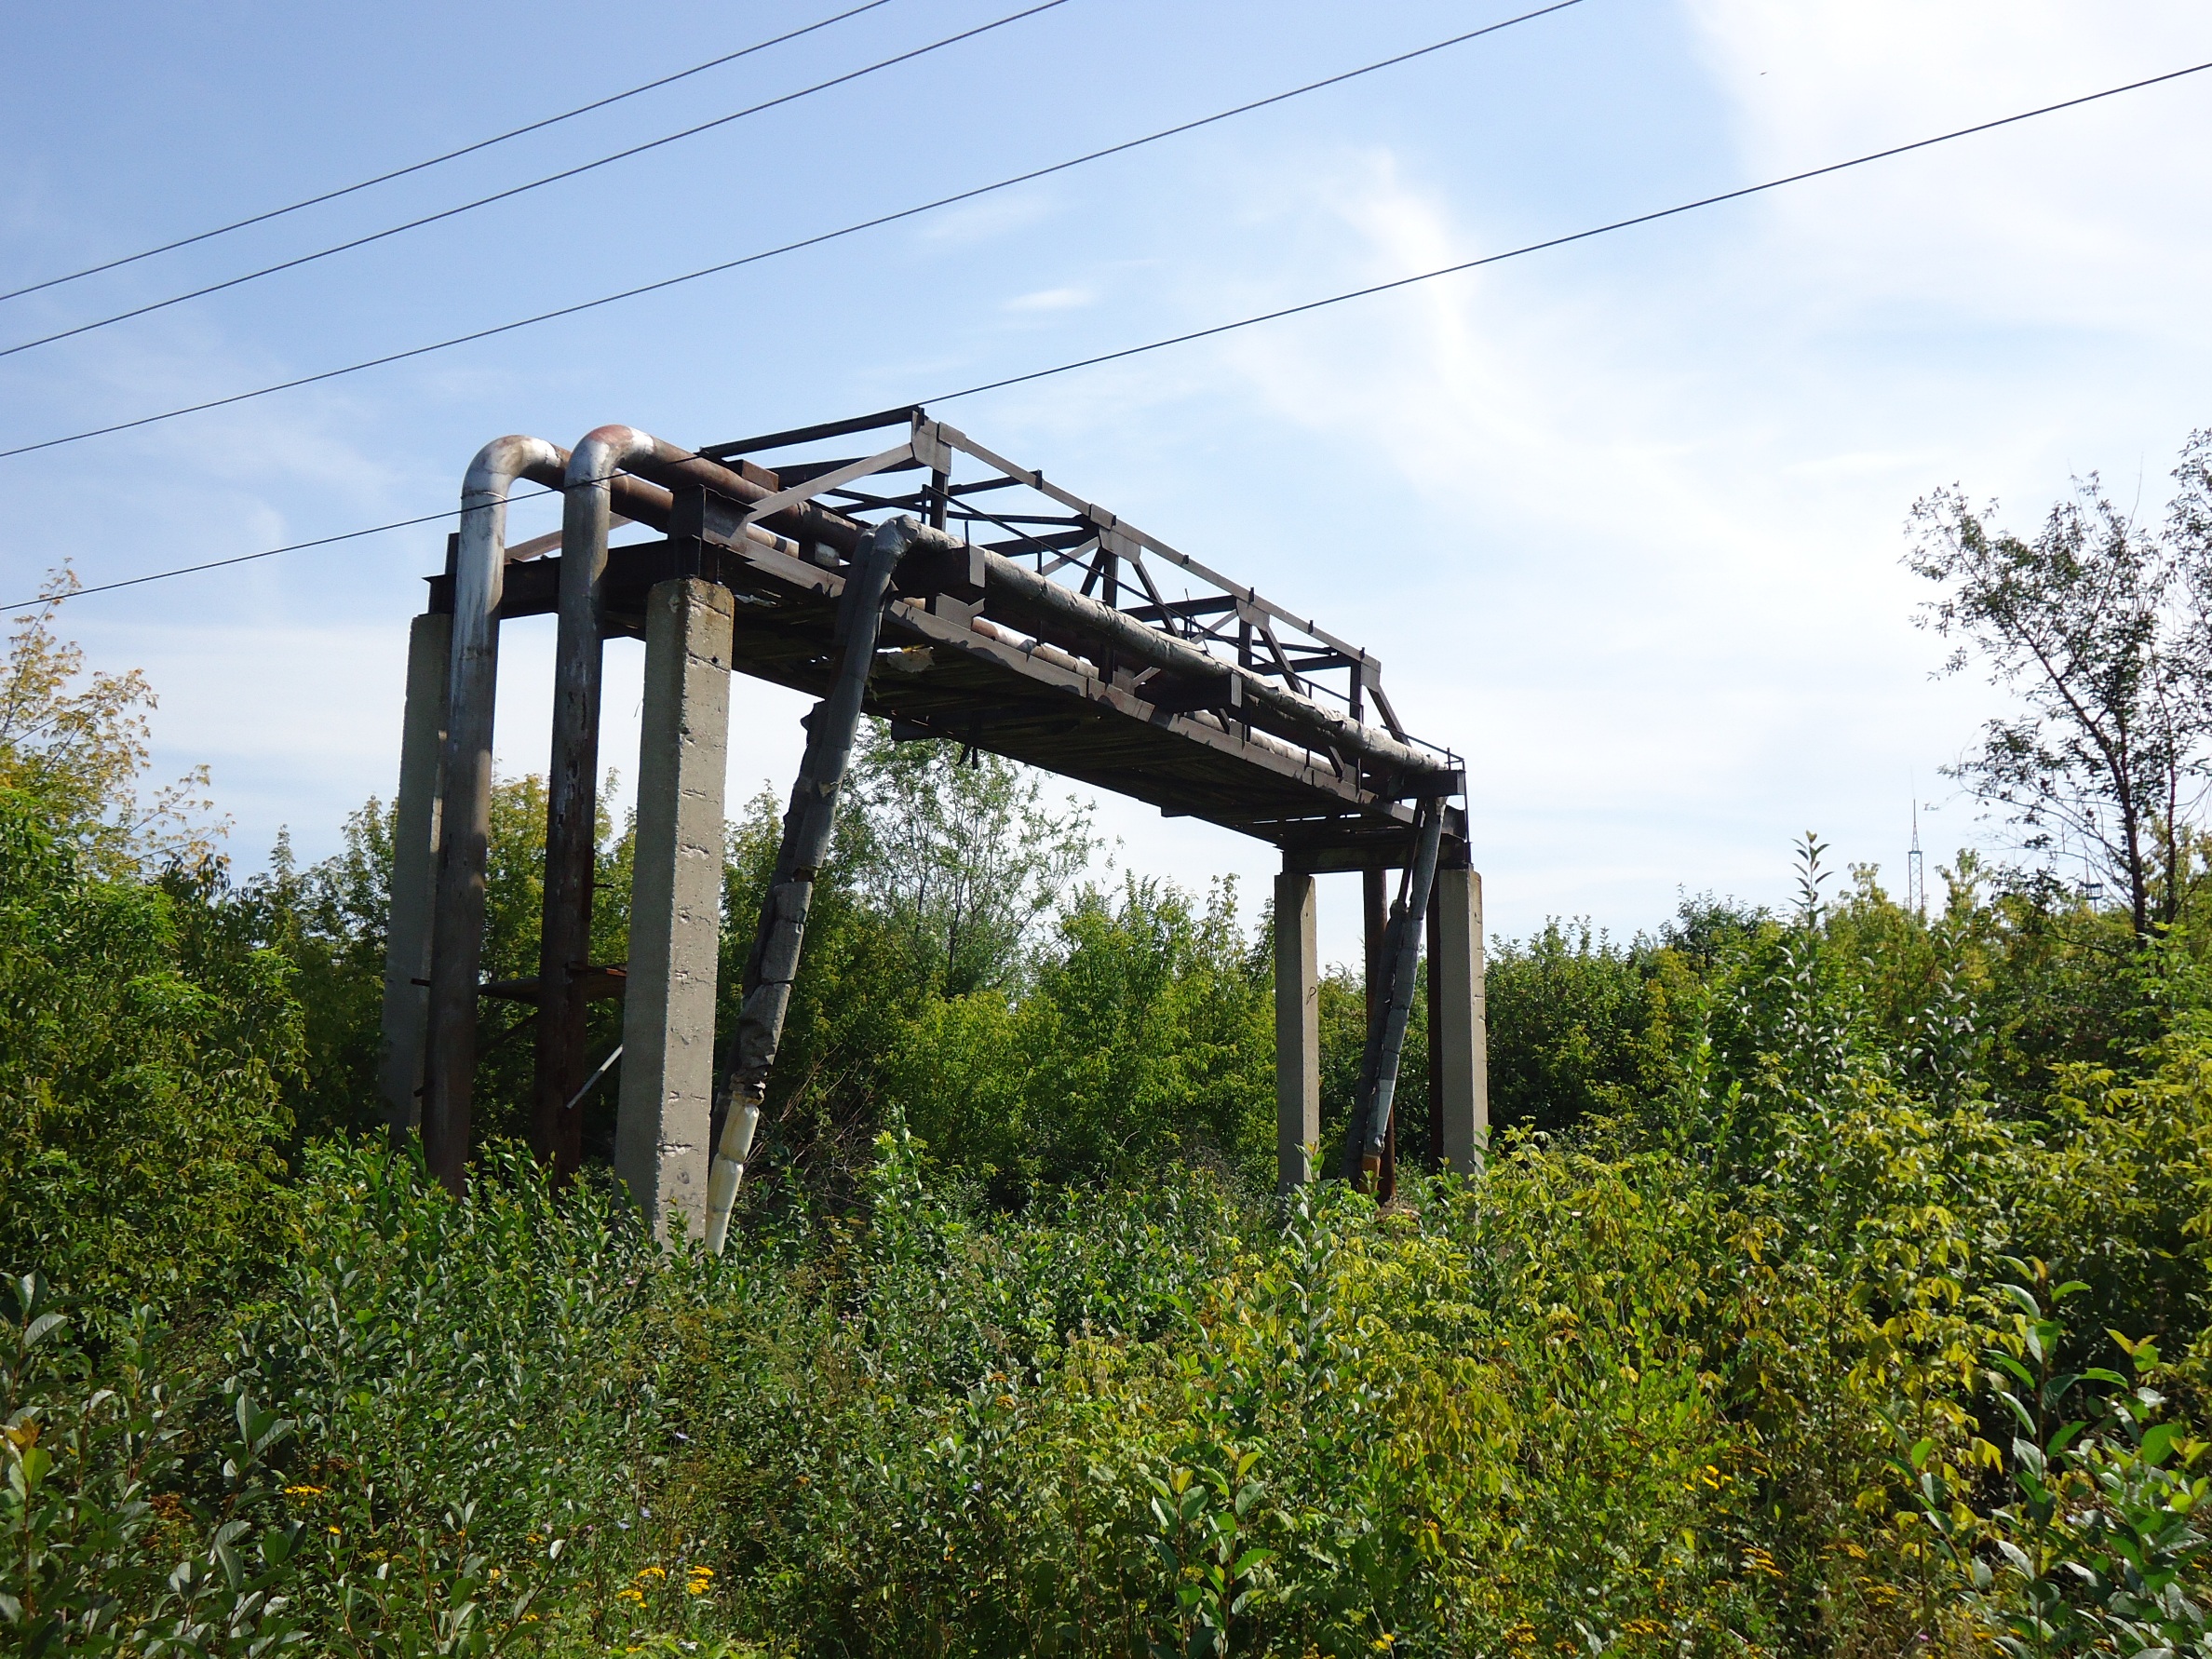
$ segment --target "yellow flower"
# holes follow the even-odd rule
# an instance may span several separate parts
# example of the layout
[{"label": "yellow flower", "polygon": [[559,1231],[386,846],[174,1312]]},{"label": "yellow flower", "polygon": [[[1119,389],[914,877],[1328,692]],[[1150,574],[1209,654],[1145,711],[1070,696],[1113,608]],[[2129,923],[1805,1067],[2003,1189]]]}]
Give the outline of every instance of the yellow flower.
[{"label": "yellow flower", "polygon": [[644,1598],[642,1592],[634,1587],[626,1587],[616,1592],[616,1598],[641,1604]]},{"label": "yellow flower", "polygon": [[667,1576],[665,1569],[656,1565],[653,1565],[640,1571],[636,1576],[638,1581],[642,1582],[647,1579],[663,1580]]},{"label": "yellow flower", "polygon": [[294,1485],[282,1488],[285,1496],[304,1498],[324,1495],[327,1489],[311,1485]]},{"label": "yellow flower", "polygon": [[336,1525],[330,1525],[327,1529],[328,1532],[334,1536],[342,1535],[341,1528]]}]

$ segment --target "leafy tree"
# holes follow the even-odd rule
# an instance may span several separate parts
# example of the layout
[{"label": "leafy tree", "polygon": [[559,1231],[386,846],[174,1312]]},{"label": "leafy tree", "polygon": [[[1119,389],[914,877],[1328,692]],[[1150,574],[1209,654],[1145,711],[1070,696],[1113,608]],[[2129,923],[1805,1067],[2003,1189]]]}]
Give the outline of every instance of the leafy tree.
[{"label": "leafy tree", "polygon": [[149,756],[150,730],[146,713],[156,705],[153,690],[141,671],[86,674],[81,648],[54,636],[51,608],[78,588],[78,579],[66,568],[50,574],[40,592],[47,604],[18,618],[0,673],[0,783],[36,803],[44,817],[107,874],[169,862],[198,863],[211,858],[223,825],[205,818],[213,804],[203,796],[209,780],[204,765],[142,800],[139,788]]},{"label": "leafy tree", "polygon": [[1217,885],[1203,909],[1172,885],[1129,879],[1116,898],[1087,889],[1061,921],[1057,948],[1039,953],[1031,988],[1017,1001],[994,990],[925,1003],[900,1036],[886,1070],[886,1096],[943,1163],[976,1175],[1000,1202],[1019,1202],[1041,1184],[1143,1181],[1165,1164],[1196,1160],[1246,1170],[1273,1169],[1272,978],[1266,937],[1249,938],[1237,924],[1233,883]]},{"label": "leafy tree", "polygon": [[1980,749],[1946,771],[1985,802],[2004,808],[2028,832],[2026,849],[2054,859],[2073,849],[2123,895],[2137,936],[2173,924],[2199,875],[2190,824],[2203,803],[2212,727],[2212,487],[2206,483],[2212,432],[2192,435],[2175,475],[2181,486],[2163,529],[2146,529],[2110,501],[2094,473],[2054,506],[2031,539],[1994,527],[1995,503],[1976,512],[1958,488],[1939,490],[1914,505],[1909,567],[1945,590],[1922,609],[1921,623],[1959,642],[1945,668],[1957,673],[1978,660],[1992,681],[2021,697],[2022,713],[1988,722]]},{"label": "leafy tree", "polygon": [[1639,1079],[1650,1017],[1645,990],[1646,971],[1637,951],[1617,945],[1585,922],[1564,924],[1553,917],[1529,941],[1493,941],[1487,964],[1486,984],[1491,1119],[1498,1128],[1524,1126],[1555,1133],[1617,1104]]},{"label": "leafy tree", "polygon": [[911,942],[921,969],[950,997],[1018,983],[1037,929],[1049,920],[1094,854],[1087,807],[1076,803],[1059,813],[1046,808],[1041,774],[1002,758],[941,741],[895,743],[882,722],[870,722],[855,755],[845,816],[852,829],[840,851],[856,893]]},{"label": "leafy tree", "polygon": [[20,1273],[42,1266],[111,1306],[146,1299],[169,1301],[236,1281],[273,1242],[286,1124],[281,1086],[300,1058],[300,1016],[287,991],[288,966],[274,951],[203,949],[209,924],[206,892],[98,874],[67,824],[54,825],[42,800],[0,789],[0,1268]]}]

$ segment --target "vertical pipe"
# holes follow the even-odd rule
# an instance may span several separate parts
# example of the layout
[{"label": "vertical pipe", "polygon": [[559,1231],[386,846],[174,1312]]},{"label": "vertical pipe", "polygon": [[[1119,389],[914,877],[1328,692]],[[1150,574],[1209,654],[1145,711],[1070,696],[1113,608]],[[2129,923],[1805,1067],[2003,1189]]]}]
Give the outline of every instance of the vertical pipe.
[{"label": "vertical pipe", "polygon": [[580,975],[588,964],[597,837],[598,747],[603,656],[601,587],[608,556],[614,475],[633,462],[652,456],[666,446],[627,425],[596,428],[576,445],[565,471],[539,980],[535,1072],[531,1132],[533,1150],[560,1183],[571,1178],[581,1163],[582,1113],[569,1106],[583,1086],[586,1071],[587,1007]]},{"label": "vertical pipe", "polygon": [[630,934],[615,1154],[615,1172],[664,1241],[676,1230],[695,1231],[705,1223],[724,844],[724,798],[734,601],[727,589],[697,578],[682,577],[657,583],[648,595],[646,655]]},{"label": "vertical pipe", "polygon": [[420,1122],[428,994],[432,908],[438,843],[438,773],[445,733],[452,616],[426,613],[411,623],[398,787],[395,806],[379,1077],[393,1144],[399,1145]]},{"label": "vertical pipe", "polygon": [[475,458],[465,483],[457,559],[448,692],[448,726],[442,766],[441,837],[433,917],[423,1121],[425,1155],[431,1173],[457,1196],[465,1188],[476,1045],[476,1017],[484,914],[499,611],[503,590],[506,496],[514,481],[527,471],[558,470],[566,453],[537,438],[509,436],[487,444]]},{"label": "vertical pipe", "polygon": [[1320,1134],[1317,913],[1315,879],[1310,874],[1288,870],[1276,875],[1275,892],[1275,1069],[1278,1113],[1278,1191],[1287,1192],[1310,1180]]}]

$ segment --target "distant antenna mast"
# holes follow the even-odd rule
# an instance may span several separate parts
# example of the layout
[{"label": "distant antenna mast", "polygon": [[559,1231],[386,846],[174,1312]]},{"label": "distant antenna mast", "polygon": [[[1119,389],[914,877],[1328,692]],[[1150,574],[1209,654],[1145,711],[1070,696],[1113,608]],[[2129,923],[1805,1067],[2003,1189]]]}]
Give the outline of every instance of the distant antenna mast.
[{"label": "distant antenna mast", "polygon": [[1912,804],[1912,819],[1911,839],[1908,860],[1908,883],[1907,903],[1916,915],[1924,919],[1926,910],[1926,897],[1923,857],[1917,825],[1917,789]]}]

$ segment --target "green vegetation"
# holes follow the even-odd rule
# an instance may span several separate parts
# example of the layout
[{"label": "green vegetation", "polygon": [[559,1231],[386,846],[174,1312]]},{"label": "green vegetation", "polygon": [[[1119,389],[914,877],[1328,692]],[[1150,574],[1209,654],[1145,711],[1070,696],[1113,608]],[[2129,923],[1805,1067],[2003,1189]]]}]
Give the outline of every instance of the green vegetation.
[{"label": "green vegetation", "polygon": [[[1269,940],[1231,891],[1089,883],[1090,832],[1009,767],[872,739],[822,893],[761,1158],[726,1256],[655,1249],[598,1163],[556,1194],[519,1147],[526,1058],[494,1046],[470,1196],[456,1203],[383,1143],[370,1097],[388,816],[371,803],[333,860],[232,883],[181,816],[154,834],[134,809],[136,682],[92,681],[36,623],[17,636],[14,710],[0,729],[0,1629],[26,1654],[1117,1654],[2125,1655],[2212,1654],[2201,1505],[2212,1485],[2212,933],[2200,835],[2156,814],[2108,903],[2039,868],[1960,859],[1927,916],[1802,843],[1796,902],[1776,915],[1703,897],[1625,947],[1566,922],[1494,948],[1489,994],[1499,1138],[1478,1174],[1426,1177],[1416,1031],[1399,1201],[1383,1209],[1339,1183],[1273,1196]],[[530,971],[543,796],[521,779],[500,787],[488,971]],[[1324,984],[1325,1092],[1341,1125],[1362,1019],[1356,975]],[[741,917],[765,880],[776,828],[764,801],[733,825],[727,889]],[[620,959],[626,837],[606,825],[598,950]],[[2113,824],[2115,777],[2056,768],[2038,786]],[[1985,541],[2018,567],[2090,556],[2062,537]]]}]

